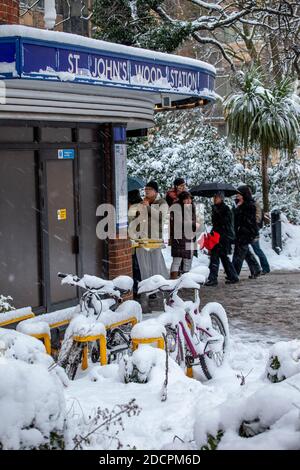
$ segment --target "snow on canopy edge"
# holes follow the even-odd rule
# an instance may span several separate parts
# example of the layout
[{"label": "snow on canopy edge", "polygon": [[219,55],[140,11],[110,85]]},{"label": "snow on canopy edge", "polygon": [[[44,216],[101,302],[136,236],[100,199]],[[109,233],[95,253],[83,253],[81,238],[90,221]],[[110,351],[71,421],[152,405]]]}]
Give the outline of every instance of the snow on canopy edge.
[{"label": "snow on canopy edge", "polygon": [[216,70],[214,66],[208,63],[202,61],[173,54],[168,54],[140,48],[133,47],[85,37],[74,34],[45,30],[18,25],[0,25],[0,37],[17,37],[30,38],[40,40],[50,41],[77,46],[98,49],[99,51],[130,55],[141,58],[168,62],[184,66],[191,66],[204,69],[216,76]]}]

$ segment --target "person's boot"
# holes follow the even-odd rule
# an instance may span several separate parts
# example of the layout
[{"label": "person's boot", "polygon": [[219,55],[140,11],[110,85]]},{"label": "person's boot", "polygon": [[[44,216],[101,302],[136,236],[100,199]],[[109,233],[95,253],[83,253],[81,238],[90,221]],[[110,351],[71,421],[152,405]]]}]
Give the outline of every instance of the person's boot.
[{"label": "person's boot", "polygon": [[208,286],[216,286],[218,285],[218,281],[214,280],[209,280],[203,285]]},{"label": "person's boot", "polygon": [[170,279],[173,280],[177,279],[178,277],[178,272],[171,272],[170,275]]},{"label": "person's boot", "polygon": [[226,284],[235,284],[239,282],[239,279],[232,279],[226,278],[225,283]]}]

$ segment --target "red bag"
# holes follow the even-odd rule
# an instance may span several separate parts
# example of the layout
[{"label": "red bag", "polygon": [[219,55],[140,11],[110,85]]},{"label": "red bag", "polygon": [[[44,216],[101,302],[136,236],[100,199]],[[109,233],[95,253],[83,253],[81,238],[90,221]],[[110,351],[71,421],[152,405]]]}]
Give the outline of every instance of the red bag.
[{"label": "red bag", "polygon": [[220,235],[218,232],[214,231],[212,234],[208,233],[203,233],[198,241],[198,243],[200,247],[200,249],[202,249],[206,248],[207,250],[211,250],[218,244],[220,239]]}]

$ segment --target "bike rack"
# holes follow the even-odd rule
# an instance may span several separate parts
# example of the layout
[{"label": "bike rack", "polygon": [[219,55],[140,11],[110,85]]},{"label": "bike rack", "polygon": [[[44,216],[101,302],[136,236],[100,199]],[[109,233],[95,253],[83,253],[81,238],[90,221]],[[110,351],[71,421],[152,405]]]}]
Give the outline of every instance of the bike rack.
[{"label": "bike rack", "polygon": [[146,344],[157,343],[157,347],[161,349],[164,349],[165,346],[164,339],[163,337],[156,337],[152,338],[132,338],[132,348],[134,352],[138,347],[141,344]]},{"label": "bike rack", "polygon": [[73,341],[75,341],[79,343],[84,343],[82,362],[82,370],[86,370],[88,367],[88,343],[91,342],[99,341],[100,345],[100,358],[99,356],[101,366],[107,365],[107,356],[106,339],[105,335],[100,334],[102,335],[90,336],[83,337],[79,336],[75,336],[73,337]]},{"label": "bike rack", "polygon": [[0,327],[3,327],[15,324],[35,317],[35,315],[32,311],[30,306],[25,308],[19,309],[14,310],[4,313],[1,314],[0,321]]}]

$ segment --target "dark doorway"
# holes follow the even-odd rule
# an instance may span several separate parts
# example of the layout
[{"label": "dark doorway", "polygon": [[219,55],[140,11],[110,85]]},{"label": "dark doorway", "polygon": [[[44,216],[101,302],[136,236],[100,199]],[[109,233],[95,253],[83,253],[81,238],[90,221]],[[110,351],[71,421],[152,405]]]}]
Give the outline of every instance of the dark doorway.
[{"label": "dark doorway", "polygon": [[74,182],[74,171],[75,149],[66,149],[66,155],[73,155],[74,158],[59,159],[58,155],[61,150],[57,149],[51,150],[45,150],[41,152],[43,163],[45,189],[44,187],[45,201],[43,215],[43,236],[45,248],[45,254],[46,258],[45,263],[46,270],[45,277],[48,278],[47,287],[47,310],[50,311],[58,307],[58,305],[76,298],[77,292],[69,286],[63,286],[57,276],[58,272],[77,274],[78,237],[76,231],[75,183]]},{"label": "dark doorway", "polygon": [[37,168],[34,150],[2,150],[0,152],[0,294],[13,296],[13,303],[16,308],[27,306],[38,307],[42,304],[41,295],[40,260],[38,247],[39,243],[39,207],[36,188],[36,180]]},{"label": "dark doorway", "polygon": [[31,306],[36,313],[62,309],[78,303],[79,292],[71,286],[62,286],[57,274],[59,271],[81,275],[86,273],[103,277],[107,277],[108,265],[107,244],[96,237],[96,229],[99,219],[96,215],[97,206],[108,200],[109,187],[105,155],[110,152],[110,134],[105,131],[103,126],[89,124],[0,121],[0,294],[13,296],[15,307]]}]

